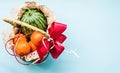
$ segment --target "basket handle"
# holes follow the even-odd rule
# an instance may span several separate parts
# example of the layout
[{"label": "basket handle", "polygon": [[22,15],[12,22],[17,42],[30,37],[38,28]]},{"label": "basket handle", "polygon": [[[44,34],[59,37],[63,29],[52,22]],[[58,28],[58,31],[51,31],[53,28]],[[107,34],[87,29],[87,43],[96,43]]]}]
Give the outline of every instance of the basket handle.
[{"label": "basket handle", "polygon": [[24,26],[31,29],[39,32],[46,36],[48,38],[49,38],[49,34],[46,32],[42,30],[37,28],[37,27],[32,26],[24,22],[22,22],[18,20],[12,19],[5,17],[3,17],[3,20],[8,23],[12,24],[14,26],[19,25]]}]

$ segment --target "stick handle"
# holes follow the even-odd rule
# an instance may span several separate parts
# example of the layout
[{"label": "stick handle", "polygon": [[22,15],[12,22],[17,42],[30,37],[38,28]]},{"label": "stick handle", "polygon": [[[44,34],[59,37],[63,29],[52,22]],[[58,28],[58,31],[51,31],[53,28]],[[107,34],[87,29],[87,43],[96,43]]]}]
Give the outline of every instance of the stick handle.
[{"label": "stick handle", "polygon": [[5,17],[4,16],[3,20],[8,23],[12,24],[14,26],[19,25],[24,26],[33,30],[38,31],[43,34],[47,37],[49,37],[49,34],[42,30],[37,28],[37,27],[32,26],[26,23],[22,22],[18,20],[12,19]]}]

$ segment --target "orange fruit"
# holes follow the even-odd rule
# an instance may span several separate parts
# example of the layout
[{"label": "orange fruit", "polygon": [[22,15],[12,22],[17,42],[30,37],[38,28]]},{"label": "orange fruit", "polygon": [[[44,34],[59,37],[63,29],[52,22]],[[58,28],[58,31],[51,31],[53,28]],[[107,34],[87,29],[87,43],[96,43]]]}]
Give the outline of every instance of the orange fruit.
[{"label": "orange fruit", "polygon": [[[16,43],[18,39],[20,40],[26,41],[26,38],[24,34],[18,33],[20,34],[16,34],[14,37],[13,41],[14,45]],[[19,38],[20,38],[21,39],[19,39]]]},{"label": "orange fruit", "polygon": [[35,31],[31,34],[30,38],[32,43],[36,46],[40,45],[39,44],[42,40],[44,36],[44,35],[39,32]]},{"label": "orange fruit", "polygon": [[32,51],[36,50],[36,46],[30,41],[29,44],[31,48]]},{"label": "orange fruit", "polygon": [[29,54],[31,49],[30,48],[29,43],[26,41],[22,40],[18,40],[18,42],[16,44],[15,50],[17,54],[17,55],[22,56]]}]

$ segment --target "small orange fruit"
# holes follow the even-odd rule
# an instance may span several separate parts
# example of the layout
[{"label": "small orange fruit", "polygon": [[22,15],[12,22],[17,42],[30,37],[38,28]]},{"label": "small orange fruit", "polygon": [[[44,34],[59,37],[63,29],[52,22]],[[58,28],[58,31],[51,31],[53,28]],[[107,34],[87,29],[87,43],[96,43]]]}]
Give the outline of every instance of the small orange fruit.
[{"label": "small orange fruit", "polygon": [[42,40],[44,36],[44,35],[39,32],[35,31],[31,34],[30,38],[32,43],[36,46],[40,45],[39,44]]},{"label": "small orange fruit", "polygon": [[31,48],[32,51],[36,50],[36,46],[30,41],[29,44]]},{"label": "small orange fruit", "polygon": [[22,40],[18,40],[18,42],[16,44],[15,50],[17,54],[17,55],[22,56],[29,54],[31,49],[30,48],[29,43],[26,41]]}]

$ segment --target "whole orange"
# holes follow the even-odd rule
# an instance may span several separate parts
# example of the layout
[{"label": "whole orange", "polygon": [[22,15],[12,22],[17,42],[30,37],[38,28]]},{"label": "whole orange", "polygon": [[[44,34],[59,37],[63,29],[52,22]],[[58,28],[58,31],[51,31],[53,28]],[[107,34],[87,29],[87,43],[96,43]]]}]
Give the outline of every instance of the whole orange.
[{"label": "whole orange", "polygon": [[31,34],[30,38],[32,43],[36,46],[40,45],[39,44],[42,40],[44,36],[44,35],[39,32],[35,31]]},{"label": "whole orange", "polygon": [[29,54],[31,49],[28,42],[23,40],[18,40],[18,42],[16,44],[15,50],[17,54],[17,55],[22,56]]}]

